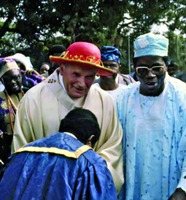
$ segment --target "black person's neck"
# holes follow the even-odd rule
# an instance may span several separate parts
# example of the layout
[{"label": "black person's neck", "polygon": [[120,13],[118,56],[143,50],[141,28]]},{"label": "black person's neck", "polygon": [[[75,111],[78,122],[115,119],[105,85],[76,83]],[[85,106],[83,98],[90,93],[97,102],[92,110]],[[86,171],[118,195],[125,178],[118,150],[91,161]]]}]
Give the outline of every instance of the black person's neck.
[{"label": "black person's neck", "polygon": [[7,94],[10,96],[14,95],[15,96],[19,99],[20,99],[19,93],[20,95],[21,91],[15,92],[17,93],[13,92],[7,91]]},{"label": "black person's neck", "polygon": [[155,96],[153,97],[158,96],[163,92],[163,91],[165,87],[165,84],[163,84],[159,89],[159,90],[155,92],[153,91],[151,92],[150,90],[149,92],[145,91],[143,91],[140,87],[140,94],[146,96],[153,96],[151,97]]},{"label": "black person's neck", "polygon": [[111,80],[105,81],[107,80],[101,80],[101,78],[99,84],[102,89],[105,90],[114,90],[118,88],[118,84],[114,81],[116,80]]}]

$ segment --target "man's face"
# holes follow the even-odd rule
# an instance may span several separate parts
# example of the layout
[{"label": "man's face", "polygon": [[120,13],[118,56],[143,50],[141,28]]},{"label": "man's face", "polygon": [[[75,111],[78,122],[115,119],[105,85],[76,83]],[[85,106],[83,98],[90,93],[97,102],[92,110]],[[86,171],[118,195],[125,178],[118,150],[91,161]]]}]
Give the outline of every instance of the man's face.
[{"label": "man's face", "polygon": [[174,76],[172,75],[176,74],[177,70],[177,68],[173,66],[169,66],[171,67],[168,67],[168,73],[170,76]]},{"label": "man's face", "polygon": [[120,64],[116,62],[112,61],[103,61],[104,66],[107,68],[109,68],[115,71],[115,73],[107,76],[101,76],[102,79],[109,80],[115,80],[116,77],[119,72],[120,68]]},{"label": "man's face", "polygon": [[73,64],[74,65],[67,64],[65,65],[61,65],[60,68],[60,74],[63,75],[63,79],[64,85],[66,89],[68,94],[70,97],[75,99],[80,98],[86,95],[87,95],[91,85],[93,84],[97,70],[86,67]]},{"label": "man's face", "polygon": [[162,57],[154,56],[145,56],[137,59],[137,64],[136,62],[135,70],[137,77],[141,84],[140,85],[140,93],[147,96],[157,96],[163,91],[164,87],[164,81],[166,72],[166,68],[167,69],[164,61]]},{"label": "man's face", "polygon": [[12,69],[14,70],[11,70],[5,73],[2,77],[5,88],[10,95],[12,94],[16,94],[20,92],[21,91],[22,83],[22,77],[20,71],[21,70],[16,69]]}]

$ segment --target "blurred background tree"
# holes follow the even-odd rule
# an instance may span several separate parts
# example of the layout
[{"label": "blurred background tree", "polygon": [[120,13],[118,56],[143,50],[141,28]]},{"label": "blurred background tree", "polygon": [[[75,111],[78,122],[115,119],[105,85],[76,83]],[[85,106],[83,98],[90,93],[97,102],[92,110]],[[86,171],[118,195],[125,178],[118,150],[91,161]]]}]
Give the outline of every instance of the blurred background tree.
[{"label": "blurred background tree", "polygon": [[[186,70],[185,62],[186,58],[185,48],[186,43],[185,39],[186,31],[186,9],[185,0],[136,0],[77,0],[36,0],[32,1],[26,0],[0,0],[0,57],[14,54],[18,52],[30,56],[36,70],[42,62],[48,60],[48,50],[55,44],[62,44],[67,47],[71,43],[75,41],[87,41],[95,43],[99,48],[103,45],[113,45],[119,48],[122,53],[122,69],[126,74],[132,70],[131,66],[133,51],[133,40],[139,35],[150,31],[153,24],[163,25],[167,27],[166,33],[170,40],[170,48],[169,53],[172,59],[176,60],[182,70]],[[157,31],[162,32],[162,30]]]}]

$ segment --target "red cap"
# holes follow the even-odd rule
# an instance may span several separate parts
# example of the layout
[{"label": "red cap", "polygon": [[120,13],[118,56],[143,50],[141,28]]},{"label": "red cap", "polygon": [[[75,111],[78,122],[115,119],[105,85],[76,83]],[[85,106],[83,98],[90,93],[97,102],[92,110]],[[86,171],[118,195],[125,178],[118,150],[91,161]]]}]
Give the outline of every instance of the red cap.
[{"label": "red cap", "polygon": [[98,74],[104,76],[109,75],[115,73],[113,70],[106,68],[104,66],[101,60],[101,53],[98,47],[95,45],[91,43],[87,42],[74,42],[68,47],[66,51],[65,51],[59,56],[50,56],[50,61],[58,63],[72,63],[91,68],[96,69],[98,70]]}]

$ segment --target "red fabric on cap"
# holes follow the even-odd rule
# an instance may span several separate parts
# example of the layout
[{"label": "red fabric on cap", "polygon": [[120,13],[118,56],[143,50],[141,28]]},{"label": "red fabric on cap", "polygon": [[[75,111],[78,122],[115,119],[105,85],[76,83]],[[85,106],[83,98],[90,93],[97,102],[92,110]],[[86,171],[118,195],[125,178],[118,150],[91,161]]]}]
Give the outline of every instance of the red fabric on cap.
[{"label": "red fabric on cap", "polygon": [[66,51],[61,54],[60,56],[50,56],[50,61],[58,63],[66,63],[79,64],[82,66],[93,68],[98,70],[98,73],[104,76],[105,75],[109,75],[114,73],[114,71],[110,69],[104,67],[104,66],[101,61],[101,54],[99,48],[95,45],[91,43],[85,42],[74,42],[68,47]]}]

